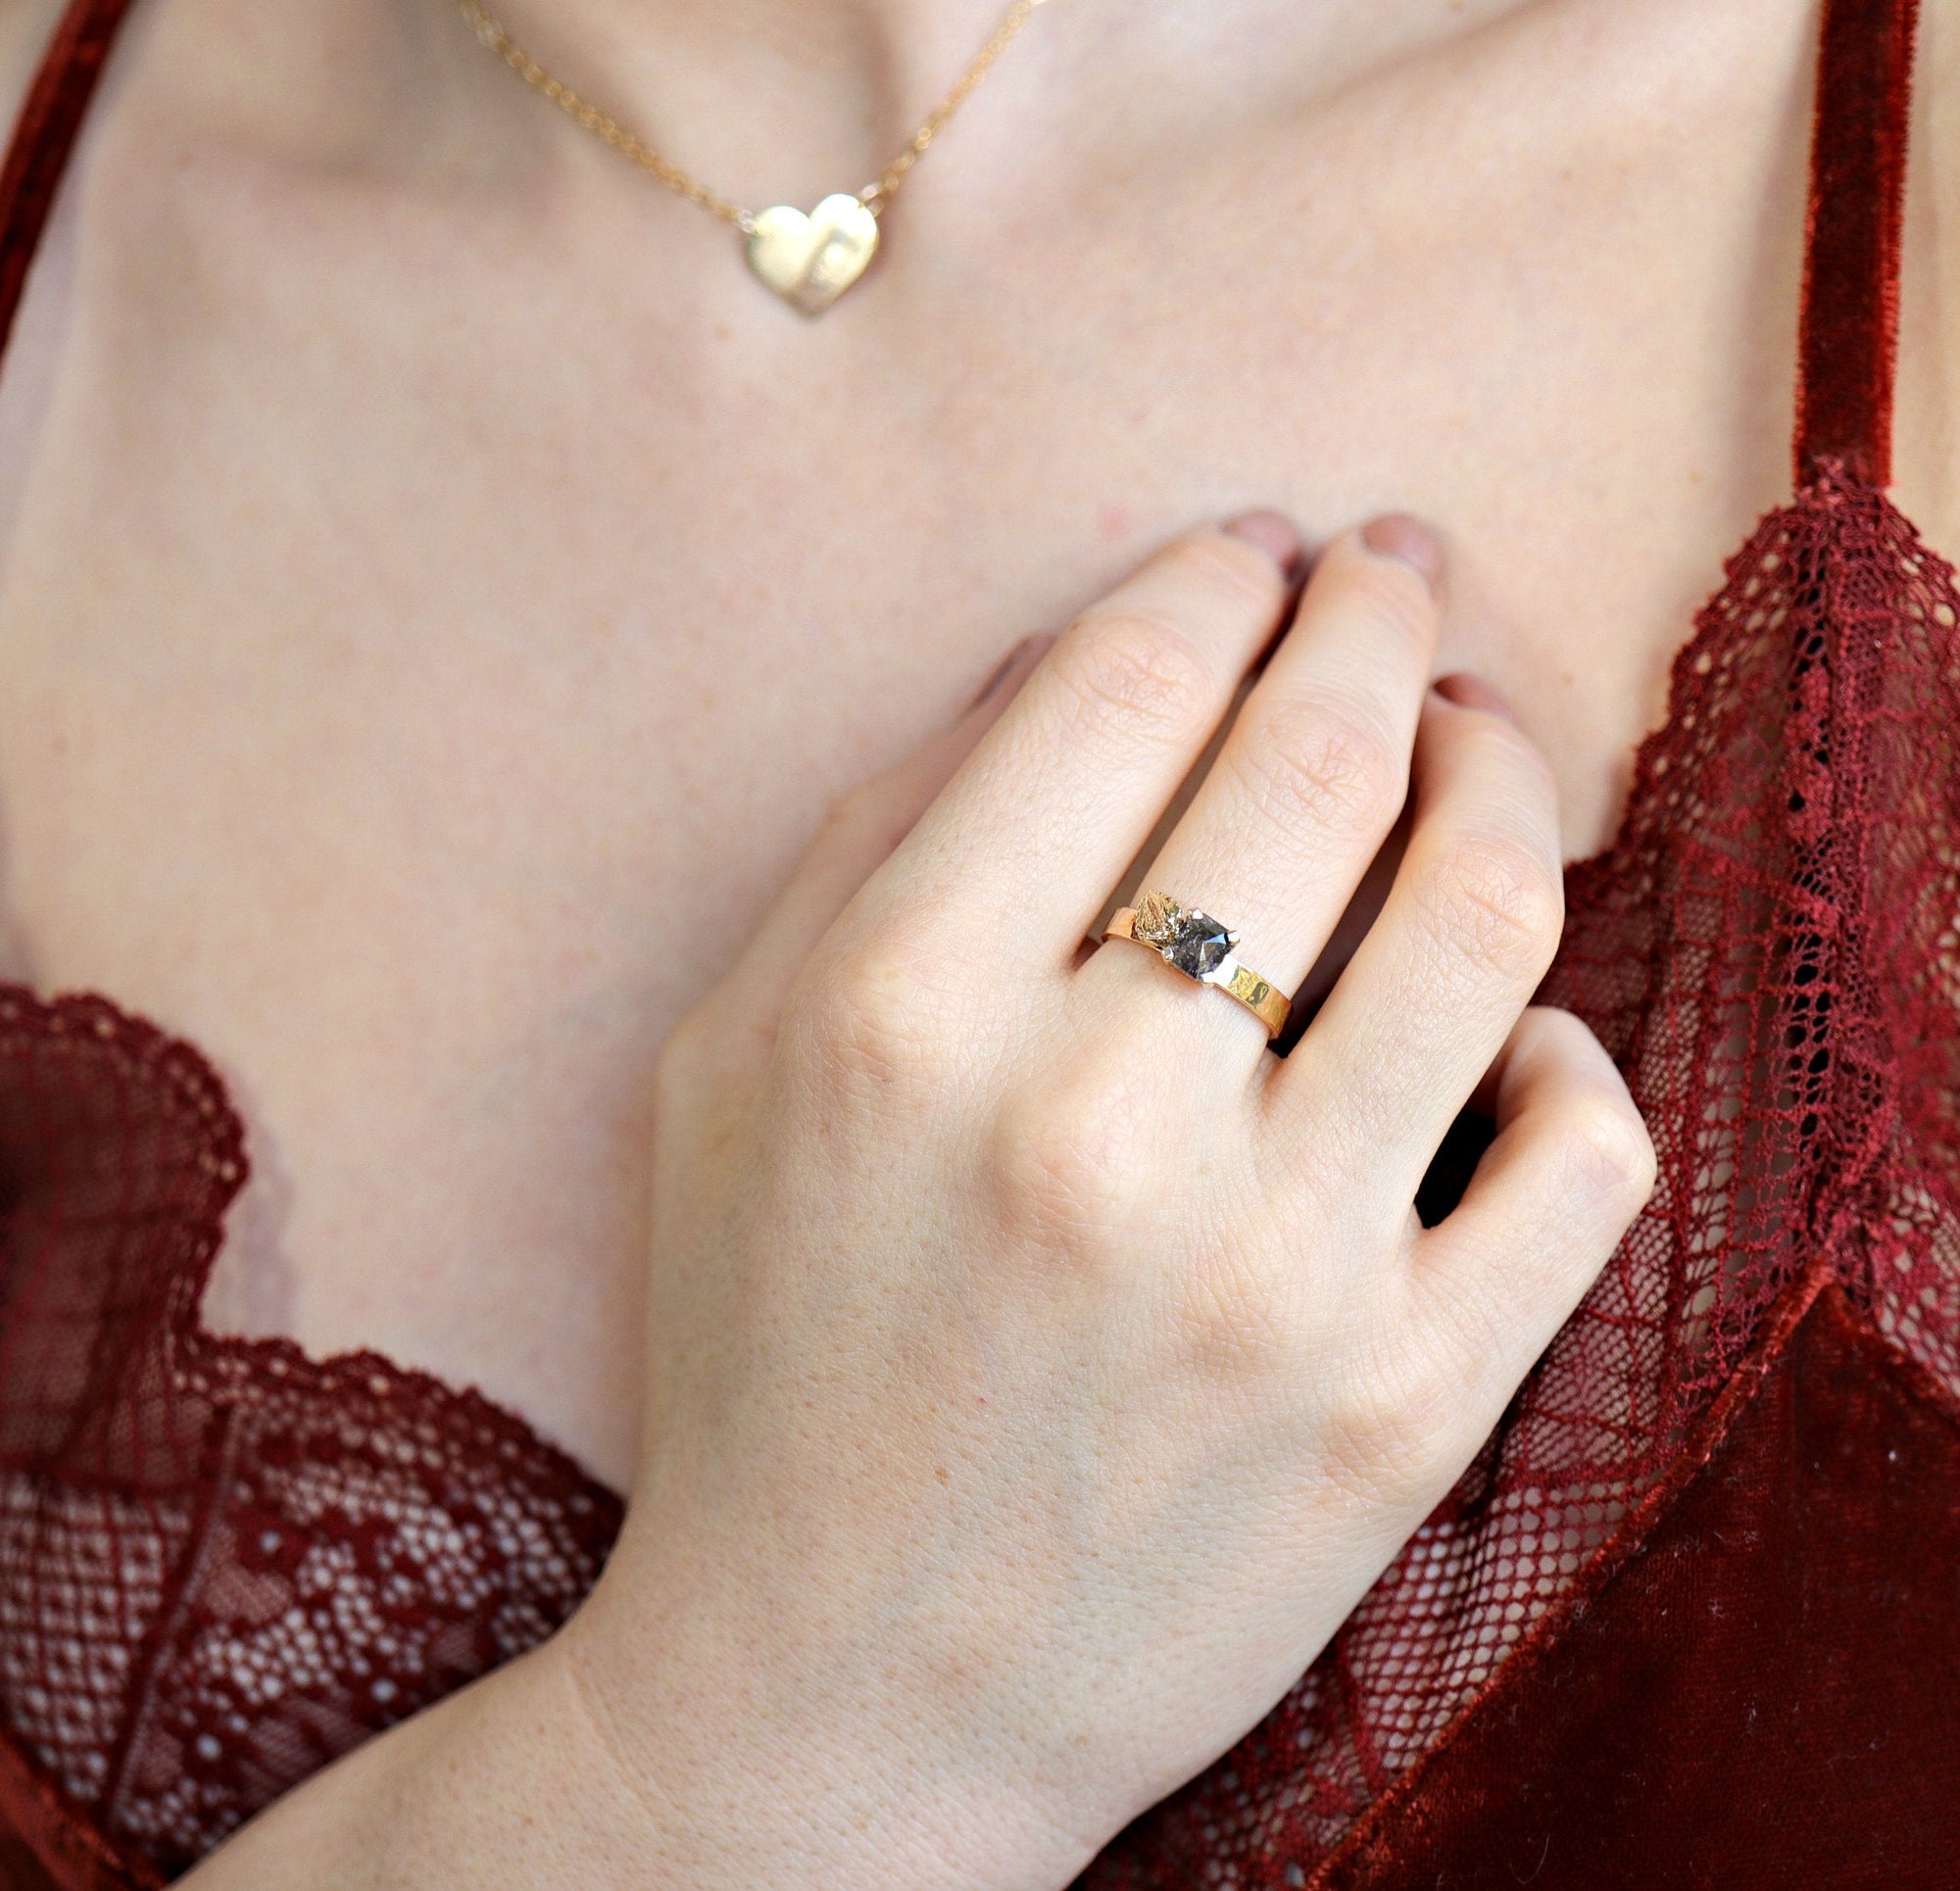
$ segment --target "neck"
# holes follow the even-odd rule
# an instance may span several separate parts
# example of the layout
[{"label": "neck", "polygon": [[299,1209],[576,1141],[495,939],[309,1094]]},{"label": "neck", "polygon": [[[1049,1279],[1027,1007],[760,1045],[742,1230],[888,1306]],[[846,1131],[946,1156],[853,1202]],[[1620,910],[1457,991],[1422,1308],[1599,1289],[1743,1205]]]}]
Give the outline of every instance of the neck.
[{"label": "neck", "polygon": [[[1004,18],[1009,0],[482,0],[511,34],[549,70],[715,190],[754,209],[856,189],[874,178],[969,66]],[[1031,170],[1088,163],[1119,177],[1151,150],[1241,137],[1262,119],[1291,116],[1369,70],[1462,39],[1542,0],[1046,0],[946,137],[967,156],[958,167],[934,158],[907,194],[937,191],[950,174],[1008,189]],[[572,146],[509,77],[494,79],[450,8],[415,0],[325,0],[338,24],[346,70],[321,68],[317,15],[296,13],[275,124],[289,127],[294,93],[320,87],[319,114],[339,123],[360,101],[385,97],[388,109],[351,137],[350,151],[367,156],[455,75],[466,86],[452,125],[489,150]],[[254,0],[174,0],[177,5],[237,13],[264,35],[265,9]],[[264,47],[244,82],[264,83]],[[1582,9],[1613,0],[1558,0]]]},{"label": "neck", "polygon": [[[490,11],[555,73],[621,118],[683,166],[747,202],[796,200],[858,186],[875,175],[980,52],[1007,11],[1008,0],[581,0],[557,8],[532,0],[492,0]],[[1038,44],[1018,44],[1002,68],[1026,85],[1045,64]],[[1028,21],[1027,42],[1034,42],[1064,1],[1054,0]]]}]

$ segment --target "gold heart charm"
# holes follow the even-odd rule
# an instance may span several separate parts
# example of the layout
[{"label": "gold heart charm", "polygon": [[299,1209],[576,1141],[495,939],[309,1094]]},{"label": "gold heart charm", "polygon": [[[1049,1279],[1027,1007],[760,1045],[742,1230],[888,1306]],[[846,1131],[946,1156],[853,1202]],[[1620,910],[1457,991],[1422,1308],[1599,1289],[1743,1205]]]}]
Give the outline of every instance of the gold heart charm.
[{"label": "gold heart charm", "polygon": [[778,206],[757,214],[747,237],[746,256],[752,270],[763,283],[806,315],[816,315],[827,309],[861,276],[879,246],[879,225],[873,213],[856,196],[836,193],[822,200],[808,217],[793,207]]}]

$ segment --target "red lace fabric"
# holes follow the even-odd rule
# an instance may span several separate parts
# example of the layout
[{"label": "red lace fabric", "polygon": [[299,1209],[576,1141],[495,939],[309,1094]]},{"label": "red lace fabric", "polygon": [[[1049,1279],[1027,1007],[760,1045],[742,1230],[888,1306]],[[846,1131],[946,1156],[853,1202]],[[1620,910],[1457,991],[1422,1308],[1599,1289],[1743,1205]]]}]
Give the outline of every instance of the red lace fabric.
[{"label": "red lace fabric", "polygon": [[[1599,1886],[1626,1883],[1950,1883],[1943,1817],[1960,1781],[1959,1637],[1960,1355],[1960,608],[1952,575],[1884,497],[1912,0],[1828,0],[1805,306],[1798,498],[1764,520],[1675,663],[1669,722],[1641,752],[1625,828],[1611,851],[1570,873],[1568,936],[1544,995],[1584,1015],[1626,1071],[1662,1156],[1657,1195],[1473,1467],[1278,1710],[1215,1768],[1125,1833],[1085,1876],[1086,1887]],[[238,1123],[200,1057],[103,1002],[0,991],[0,1882],[20,1891],[160,1883],[328,1759],[548,1635],[589,1589],[619,1523],[617,1503],[507,1413],[368,1355],[316,1364],[288,1345],[217,1339],[198,1327],[195,1307],[244,1165]],[[77,0],[30,102],[0,190],[0,321],[4,321],[123,0]]]},{"label": "red lace fabric", "polygon": [[1679,1467],[1709,1455],[1695,1431],[1757,1341],[1772,1307],[1820,1258],[1860,1312],[1960,1395],[1960,606],[1952,573],[1882,496],[1834,470],[1761,525],[1675,664],[1671,720],[1642,750],[1627,828],[1611,852],[1570,872],[1567,939],[1544,995],[1585,1016],[1627,1074],[1658,1145],[1661,1181],[1651,1205],[1518,1396],[1481,1460],[1414,1538],[1281,1708],[1221,1764],[1128,1833],[1087,1877],[1087,1886],[1303,1886],[1363,1812],[1479,1698],[1514,1648],[1558,1629],[1584,1575],[1589,1593],[1635,1548]]},{"label": "red lace fabric", "polygon": [[368,1353],[315,1363],[289,1343],[216,1337],[197,1325],[196,1305],[245,1167],[240,1127],[215,1076],[195,1052],[92,997],[42,1005],[17,990],[0,990],[0,1728],[34,1775],[86,1817],[135,1880],[183,1869],[268,1801],[359,1741],[536,1644],[564,1621],[593,1583],[619,1526],[619,1503],[506,1412]]}]

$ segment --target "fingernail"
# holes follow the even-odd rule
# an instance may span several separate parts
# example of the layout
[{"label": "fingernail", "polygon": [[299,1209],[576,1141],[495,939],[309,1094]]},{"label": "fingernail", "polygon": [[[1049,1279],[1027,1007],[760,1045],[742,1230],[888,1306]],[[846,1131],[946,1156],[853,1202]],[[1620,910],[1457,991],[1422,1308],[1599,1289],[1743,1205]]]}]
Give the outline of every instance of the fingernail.
[{"label": "fingernail", "polygon": [[1499,716],[1515,723],[1515,713],[1507,698],[1483,678],[1469,672],[1454,672],[1438,679],[1432,686],[1438,695],[1455,705]]},{"label": "fingernail", "polygon": [[1254,546],[1272,558],[1290,582],[1297,580],[1303,566],[1304,549],[1298,529],[1282,515],[1269,509],[1259,509],[1238,516],[1225,523],[1221,530]]},{"label": "fingernail", "polygon": [[1416,571],[1433,590],[1439,585],[1445,568],[1442,545],[1432,529],[1415,517],[1401,512],[1375,517],[1361,532],[1362,543],[1375,554],[1399,559]]},{"label": "fingernail", "polygon": [[1013,647],[972,700],[967,708],[969,714],[1011,687],[1018,688],[1055,640],[1053,634],[1037,634],[1023,639]]}]

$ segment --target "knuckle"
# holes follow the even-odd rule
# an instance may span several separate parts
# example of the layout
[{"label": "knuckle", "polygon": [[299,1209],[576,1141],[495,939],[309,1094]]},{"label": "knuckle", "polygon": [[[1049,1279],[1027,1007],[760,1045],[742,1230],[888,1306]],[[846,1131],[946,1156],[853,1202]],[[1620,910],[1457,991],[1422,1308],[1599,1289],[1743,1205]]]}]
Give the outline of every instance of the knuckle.
[{"label": "knuckle", "polygon": [[1009,1239],[1031,1247],[1082,1259],[1113,1257],[1119,1251],[1142,1204],[1137,1120],[1132,1110],[1114,1106],[1106,1086],[1079,1082],[1063,1090],[1024,1092],[1004,1102],[997,1120],[993,1155],[996,1197]]},{"label": "knuckle", "polygon": [[1463,837],[1431,871],[1423,906],[1444,948],[1477,972],[1510,982],[1536,985],[1555,954],[1563,929],[1563,881],[1544,852],[1516,836],[1485,833]]},{"label": "knuckle", "polygon": [[1216,707],[1209,665],[1189,637],[1165,623],[1134,612],[1085,615],[1050,658],[1056,676],[1071,692],[1083,735],[1093,738],[1127,737],[1152,741],[1178,740],[1210,723]]},{"label": "knuckle", "polygon": [[1337,829],[1376,839],[1391,828],[1407,791],[1404,755],[1385,725],[1357,707],[1322,702],[1287,714],[1264,717],[1247,727],[1233,750],[1240,788],[1264,814],[1282,828]]},{"label": "knuckle", "polygon": [[932,982],[901,953],[859,947],[840,955],[808,980],[794,1013],[794,1043],[831,1081],[849,1089],[916,1091],[936,1087],[944,1072],[936,1006],[930,999]]},{"label": "knuckle", "polygon": [[1326,1426],[1326,1455],[1338,1484],[1369,1503],[1426,1508],[1462,1468],[1476,1442],[1466,1438],[1464,1399],[1448,1373],[1428,1357],[1411,1332],[1397,1335],[1379,1334],[1358,1349],[1330,1398]]},{"label": "knuckle", "polygon": [[1651,1197],[1658,1179],[1658,1157],[1646,1124],[1631,1103],[1601,1096],[1576,1104],[1568,1126],[1579,1175],[1587,1188],[1609,1199],[1630,1221]]}]

